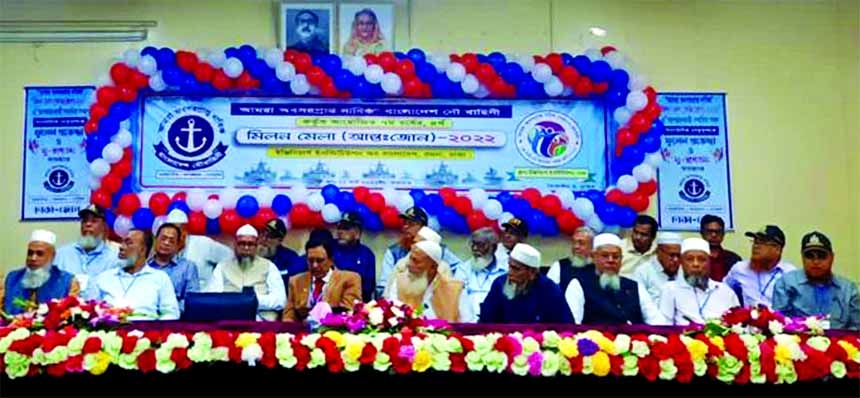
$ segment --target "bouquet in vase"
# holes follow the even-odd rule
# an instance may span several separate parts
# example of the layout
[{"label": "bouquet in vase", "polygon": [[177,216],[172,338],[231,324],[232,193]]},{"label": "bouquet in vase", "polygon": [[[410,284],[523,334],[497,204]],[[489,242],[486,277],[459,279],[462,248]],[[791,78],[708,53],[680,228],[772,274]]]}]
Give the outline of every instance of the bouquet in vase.
[{"label": "bouquet in vase", "polygon": [[445,320],[433,320],[417,316],[413,308],[403,302],[380,299],[366,303],[357,303],[351,312],[340,314],[335,314],[331,312],[317,315],[319,322],[316,329],[322,332],[332,330],[355,334],[378,333],[399,333],[407,329],[414,332],[443,331],[451,330],[450,326]]},{"label": "bouquet in vase", "polygon": [[797,334],[802,333],[817,335],[823,334],[825,329],[829,329],[829,322],[825,316],[793,317],[788,317],[764,305],[759,305],[751,307],[734,307],[723,314],[721,318],[707,321],[702,331],[708,335],[724,336],[729,333],[744,334],[758,334],[773,335],[787,333]]},{"label": "bouquet in vase", "polygon": [[130,308],[122,308],[114,307],[105,302],[92,300],[85,301],[73,296],[60,299],[54,299],[46,303],[36,305],[30,302],[23,301],[17,304],[24,306],[27,310],[20,314],[12,316],[4,315],[0,322],[0,326],[16,328],[55,330],[59,330],[70,326],[79,329],[86,329],[111,328],[127,322],[134,311]]}]

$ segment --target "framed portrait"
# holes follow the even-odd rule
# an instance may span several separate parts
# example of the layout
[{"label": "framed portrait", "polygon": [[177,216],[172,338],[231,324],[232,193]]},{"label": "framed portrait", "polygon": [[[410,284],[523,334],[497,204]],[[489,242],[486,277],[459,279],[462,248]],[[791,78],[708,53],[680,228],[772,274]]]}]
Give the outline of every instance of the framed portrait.
[{"label": "framed portrait", "polygon": [[292,49],[310,53],[325,53],[336,52],[336,46],[334,25],[335,21],[334,5],[327,3],[297,3],[285,1],[280,4],[280,16],[279,47],[287,49]]},{"label": "framed portrait", "polygon": [[361,56],[368,53],[378,53],[384,51],[393,51],[394,47],[395,21],[395,4],[382,2],[376,3],[369,3],[352,2],[339,4],[339,45],[338,52],[342,55],[354,55]]}]

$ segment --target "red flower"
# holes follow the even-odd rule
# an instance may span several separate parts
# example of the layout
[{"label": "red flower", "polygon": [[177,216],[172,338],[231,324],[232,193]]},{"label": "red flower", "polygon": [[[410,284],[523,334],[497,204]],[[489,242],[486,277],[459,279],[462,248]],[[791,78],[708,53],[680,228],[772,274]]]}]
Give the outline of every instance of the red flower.
[{"label": "red flower", "polygon": [[362,351],[361,355],[359,359],[360,364],[365,365],[370,365],[374,363],[377,354],[377,350],[373,344],[365,344]]},{"label": "red flower", "polygon": [[337,344],[331,339],[324,336],[319,338],[316,342],[315,346],[323,351],[327,353],[333,351],[337,351]]},{"label": "red flower", "polygon": [[28,368],[27,376],[30,377],[38,375],[40,373],[41,369],[40,367],[32,364],[30,364]]},{"label": "red flower", "polygon": [[276,335],[272,332],[264,332],[258,340],[258,343],[262,349],[263,355],[260,361],[266,368],[274,368],[278,362],[275,354],[276,348]]},{"label": "red flower", "polygon": [[675,359],[674,363],[678,370],[677,372],[676,379],[679,382],[683,383],[687,383],[691,382],[694,374],[694,367],[692,362],[689,358],[683,359]]},{"label": "red flower", "polygon": [[83,355],[75,355],[70,357],[65,361],[66,370],[69,372],[84,372],[83,365]]},{"label": "red flower", "polygon": [[583,364],[582,357],[580,356],[575,356],[577,357],[570,358],[568,359],[570,364],[572,374],[576,375],[582,373]]},{"label": "red flower", "polygon": [[82,351],[85,354],[91,354],[96,353],[100,351],[102,347],[102,340],[97,337],[88,337],[85,342]]},{"label": "red flower", "polygon": [[212,340],[212,344],[213,348],[222,347],[228,347],[232,346],[235,340],[235,336],[231,333],[226,331],[221,330],[217,330],[209,334]]},{"label": "red flower", "polygon": [[412,364],[408,359],[395,356],[391,358],[393,370],[398,374],[405,374],[410,372],[412,368]]},{"label": "red flower", "polygon": [[194,363],[187,357],[187,348],[177,347],[172,350],[170,358],[176,365],[180,369],[184,369],[189,367]]},{"label": "red flower", "polygon": [[474,350],[474,344],[471,340],[464,337],[465,336],[457,335],[456,337],[460,342],[463,348],[463,350],[464,354],[465,354]]},{"label": "red flower", "polygon": [[850,362],[846,362],[846,375],[848,378],[855,379],[860,378],[860,364],[857,363],[852,361],[848,361]]},{"label": "red flower", "polygon": [[51,352],[55,347],[66,345],[72,336],[61,332],[51,331],[47,331],[42,343],[42,351],[46,353]]},{"label": "red flower", "polygon": [[241,363],[242,361],[242,348],[235,346],[230,346],[228,349],[228,359],[233,362],[237,363]]},{"label": "red flower", "polygon": [[391,357],[395,357],[399,352],[400,342],[397,338],[393,337],[387,337],[383,342],[382,351]]},{"label": "red flower", "polygon": [[725,346],[727,352],[742,362],[748,362],[748,351],[746,347],[743,342],[737,334],[731,333],[724,338],[724,342]]},{"label": "red flower", "polygon": [[15,341],[8,346],[8,351],[13,351],[26,356],[31,356],[33,352],[36,348],[40,346],[43,339],[41,335],[31,334],[30,336],[24,339]]},{"label": "red flower", "polygon": [[750,309],[745,307],[734,307],[727,312],[723,315],[722,319],[724,323],[729,325],[740,324],[744,324],[748,323],[751,318],[750,315]]},{"label": "red flower", "polygon": [[658,360],[651,356],[647,356],[644,358],[640,358],[638,362],[639,364],[639,372],[648,380],[652,382],[656,380],[661,370],[659,366]]},{"label": "red flower", "polygon": [[833,339],[828,347],[826,351],[827,356],[831,358],[835,361],[847,362],[847,354],[843,347],[839,345],[837,340]]},{"label": "red flower", "polygon": [[46,369],[46,373],[52,376],[57,376],[57,377],[65,375],[66,371],[66,365],[63,363],[60,363],[56,364],[52,364],[47,366]]},{"label": "red flower", "polygon": [[611,368],[610,369],[611,373],[616,376],[622,376],[624,360],[621,356],[613,355],[609,356]]},{"label": "red flower", "polygon": [[344,368],[344,364],[340,356],[332,356],[326,355],[326,361],[328,369],[331,373],[341,373]]},{"label": "red flower", "polygon": [[672,353],[669,345],[670,344],[658,341],[651,344],[650,351],[653,357],[658,361],[664,360],[672,357]]},{"label": "red flower", "polygon": [[49,312],[46,316],[43,325],[45,329],[49,330],[53,330],[57,329],[62,321],[58,312]]},{"label": "red flower", "polygon": [[296,342],[293,342],[292,346],[294,353],[295,358],[296,356],[297,361],[296,365],[296,369],[300,371],[305,369],[310,360],[310,350],[306,347]]},{"label": "red flower", "polygon": [[466,371],[467,365],[465,359],[465,354],[459,353],[450,353],[451,366],[450,370],[455,373],[462,373]]},{"label": "red flower", "polygon": [[0,338],[2,338],[11,333],[14,329],[15,328],[9,327],[0,327]]},{"label": "red flower", "polygon": [[129,354],[133,352],[136,346],[139,339],[137,336],[124,336],[122,344],[121,353],[125,354]]},{"label": "red flower", "polygon": [[822,378],[829,374],[832,361],[825,353],[817,350],[803,343],[801,347],[807,357],[804,361],[796,364],[795,368],[798,374],[798,380],[801,381],[813,380]]},{"label": "red flower", "polygon": [[0,373],[4,372],[5,370],[5,355],[0,355]]},{"label": "red flower", "polygon": [[151,371],[155,370],[156,364],[155,350],[150,348],[145,350],[138,356],[137,360],[137,364],[139,368],[143,373],[147,373]]},{"label": "red flower", "polygon": [[144,332],[144,337],[145,337],[150,340],[151,344],[153,345],[160,344],[162,341],[162,332],[155,330],[149,330]]},{"label": "red flower", "polygon": [[748,364],[744,364],[740,371],[735,378],[735,383],[740,384],[745,384],[749,382],[750,376],[750,369]]},{"label": "red flower", "polygon": [[775,371],[775,355],[774,348],[775,342],[770,339],[763,341],[759,346],[760,352],[760,362],[761,368],[760,373],[765,376],[767,381],[771,383],[776,382],[777,378]]}]

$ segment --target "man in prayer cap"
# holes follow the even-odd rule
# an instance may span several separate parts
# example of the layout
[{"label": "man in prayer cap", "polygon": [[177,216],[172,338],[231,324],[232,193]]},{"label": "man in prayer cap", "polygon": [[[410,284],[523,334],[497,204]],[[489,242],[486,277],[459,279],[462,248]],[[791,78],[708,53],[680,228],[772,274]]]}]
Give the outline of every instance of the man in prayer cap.
[{"label": "man in prayer cap", "polygon": [[[10,272],[5,279],[3,294],[0,298],[0,310],[10,315],[18,314],[53,299],[61,298],[72,295],[77,296],[80,289],[79,285],[72,274],[61,270],[54,265],[56,237],[54,233],[43,229],[37,229],[32,232],[27,246],[26,267]],[[27,305],[17,305],[22,304],[22,299]]]},{"label": "man in prayer cap", "polygon": [[681,249],[683,239],[680,234],[669,232],[659,232],[656,240],[657,248],[654,257],[647,263],[637,268],[631,278],[643,285],[651,296],[655,303],[659,301],[661,292],[664,285],[669,281],[683,278],[683,272],[680,267]]}]

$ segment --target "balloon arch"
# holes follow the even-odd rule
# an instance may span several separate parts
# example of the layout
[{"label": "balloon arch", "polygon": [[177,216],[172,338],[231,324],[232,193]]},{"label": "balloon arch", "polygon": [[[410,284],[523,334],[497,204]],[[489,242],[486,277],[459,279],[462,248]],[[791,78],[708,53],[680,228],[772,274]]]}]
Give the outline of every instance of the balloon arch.
[{"label": "balloon arch", "polygon": [[[315,227],[338,221],[343,211],[354,210],[363,215],[366,230],[373,231],[399,227],[399,213],[416,204],[431,214],[431,226],[462,234],[484,226],[496,227],[514,215],[527,221],[532,232],[546,236],[571,233],[584,224],[598,231],[632,225],[638,212],[646,210],[656,189],[656,170],[662,161],[660,146],[663,131],[656,91],[646,83],[642,75],[630,70],[626,57],[613,47],[591,49],[580,55],[553,53],[543,56],[507,56],[501,53],[430,55],[419,49],[351,57],[273,49],[259,50],[249,44],[217,51],[187,51],[153,47],[125,51],[99,85],[85,126],[87,157],[90,167],[91,202],[108,209],[108,225],[121,237],[131,228],[157,228],[171,209],[180,209],[188,214],[190,233],[204,234],[232,233],[246,221],[260,227],[269,219],[280,216],[293,228]],[[132,186],[132,134],[129,130],[129,119],[141,96],[156,93],[215,96],[226,93],[243,95],[314,96],[329,98],[401,98],[588,99],[604,102],[617,126],[608,142],[615,146],[609,164],[613,184],[604,191],[593,190],[575,193],[568,189],[542,192],[536,188],[492,194],[478,188],[460,192],[449,186],[436,191],[355,188],[345,191],[331,184],[312,191],[298,184],[281,193],[267,186],[244,193],[230,187],[214,193],[196,189],[179,192],[135,192]]]}]

